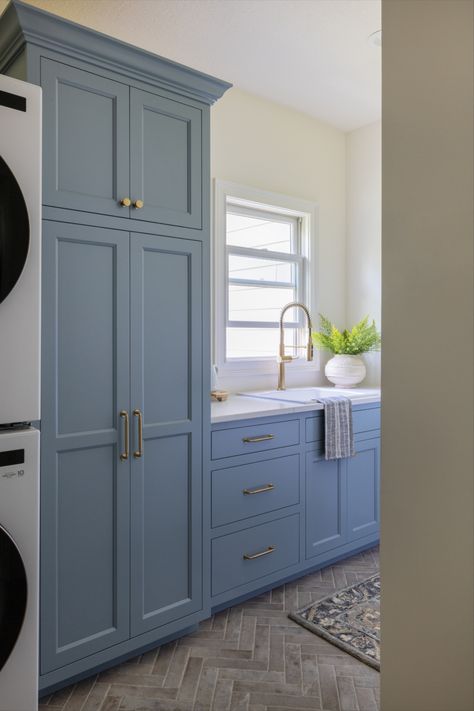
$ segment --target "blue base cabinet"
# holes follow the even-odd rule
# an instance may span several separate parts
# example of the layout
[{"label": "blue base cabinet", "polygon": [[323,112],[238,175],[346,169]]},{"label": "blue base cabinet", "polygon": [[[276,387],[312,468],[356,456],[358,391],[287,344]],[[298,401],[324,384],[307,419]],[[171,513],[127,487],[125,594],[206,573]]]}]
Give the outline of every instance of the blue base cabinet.
[{"label": "blue base cabinet", "polygon": [[321,453],[309,452],[306,456],[305,483],[306,487],[305,504],[305,556],[307,560],[325,553],[346,543],[348,530],[347,521],[347,469],[344,461],[338,460],[326,461]]},{"label": "blue base cabinet", "polygon": [[211,609],[218,610],[315,569],[376,544],[379,537],[380,421],[380,404],[354,406],[353,415],[356,454],[352,458],[326,461],[324,455],[324,415],[322,411],[225,423],[212,425],[210,477],[205,479],[205,491],[211,502],[207,517],[205,554],[208,558],[211,574],[209,593]]},{"label": "blue base cabinet", "polygon": [[347,476],[348,534],[350,541],[356,541],[367,536],[379,534],[380,522],[380,439],[378,436],[356,441],[356,453],[354,457],[346,461]]}]

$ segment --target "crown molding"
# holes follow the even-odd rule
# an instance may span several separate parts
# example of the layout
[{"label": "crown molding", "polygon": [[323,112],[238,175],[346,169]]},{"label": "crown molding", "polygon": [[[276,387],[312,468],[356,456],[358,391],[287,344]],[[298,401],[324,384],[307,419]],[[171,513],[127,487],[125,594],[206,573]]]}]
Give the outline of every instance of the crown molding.
[{"label": "crown molding", "polygon": [[0,19],[0,68],[5,69],[24,45],[29,43],[42,48],[68,55],[138,80],[159,84],[164,88],[203,102],[210,105],[222,96],[232,85],[227,82],[172,61],[165,58],[67,20],[18,0],[13,0]]}]

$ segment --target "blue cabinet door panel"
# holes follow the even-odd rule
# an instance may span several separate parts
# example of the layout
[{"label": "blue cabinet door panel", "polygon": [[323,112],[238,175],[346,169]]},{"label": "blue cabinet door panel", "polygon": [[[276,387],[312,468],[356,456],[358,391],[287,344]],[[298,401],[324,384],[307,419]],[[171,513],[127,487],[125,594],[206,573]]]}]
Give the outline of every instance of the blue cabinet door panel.
[{"label": "blue cabinet door panel", "polygon": [[201,203],[202,177],[202,112],[198,108],[131,87],[131,183],[132,201],[143,200],[144,206],[140,209],[132,208],[131,217],[137,220],[144,220],[166,224],[201,229],[202,224]]},{"label": "blue cabinet door panel", "polygon": [[43,145],[44,149],[43,172],[43,203],[47,205],[110,215],[128,216],[130,208],[121,206],[120,200],[129,196],[129,86],[49,59],[41,58],[41,82],[43,90]]},{"label": "blue cabinet door panel", "polygon": [[120,460],[119,455],[125,446],[119,411],[129,408],[129,306],[128,233],[68,224],[45,222],[43,229],[43,272],[49,276],[43,281],[41,503],[41,671],[45,673],[116,644],[129,637],[129,534],[129,463]]},{"label": "blue cabinet door panel", "polygon": [[346,474],[345,460],[333,460],[327,461],[314,453],[307,453],[306,458],[306,555],[307,559],[318,555],[344,544],[347,539],[347,513]]},{"label": "blue cabinet door panel", "polygon": [[[202,446],[202,336],[201,245],[197,242],[154,236],[131,234],[131,325],[132,331],[131,392],[132,410],[140,410],[143,417],[143,456],[132,456],[131,487],[131,624],[134,636],[202,609],[202,532],[201,528]],[[133,420],[133,451],[139,452],[138,415]]]},{"label": "blue cabinet door panel", "polygon": [[378,531],[380,521],[379,510],[379,480],[380,444],[379,439],[375,438],[357,443],[357,451],[355,456],[347,460],[348,514],[348,520],[349,536],[352,541]]}]

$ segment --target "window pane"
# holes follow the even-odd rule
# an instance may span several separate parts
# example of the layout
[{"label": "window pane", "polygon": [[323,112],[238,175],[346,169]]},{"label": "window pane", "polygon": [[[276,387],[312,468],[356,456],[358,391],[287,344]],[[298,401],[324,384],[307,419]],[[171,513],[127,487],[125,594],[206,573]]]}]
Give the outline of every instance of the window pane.
[{"label": "window pane", "polygon": [[[279,328],[239,328],[227,327],[227,343],[226,348],[227,358],[261,358],[268,357],[277,359],[279,344]],[[288,329],[285,334],[285,342],[288,346],[287,353],[290,355],[297,355],[290,348],[297,336],[297,331],[294,329]],[[275,364],[275,375],[277,372],[277,368]]]},{"label": "window pane", "polygon": [[[282,307],[288,303],[295,300],[295,289],[282,287],[278,288],[253,286],[241,286],[230,284],[229,289],[228,321],[245,321],[278,322]],[[287,319],[290,320],[290,314]]]},{"label": "window pane", "polygon": [[229,254],[229,279],[246,279],[264,281],[295,283],[295,264],[287,262],[249,257]]},{"label": "window pane", "polygon": [[256,249],[264,249],[286,253],[290,253],[294,252],[292,243],[293,231],[293,222],[281,222],[268,219],[236,214],[228,211],[226,220],[227,230],[227,244],[242,247],[248,247]]}]

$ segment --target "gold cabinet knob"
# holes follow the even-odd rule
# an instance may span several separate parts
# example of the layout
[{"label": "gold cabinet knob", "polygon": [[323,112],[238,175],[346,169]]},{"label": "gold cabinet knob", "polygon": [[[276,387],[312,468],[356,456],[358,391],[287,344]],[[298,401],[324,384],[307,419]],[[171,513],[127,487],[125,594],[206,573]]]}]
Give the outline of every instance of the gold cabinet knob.
[{"label": "gold cabinet knob", "polygon": [[141,200],[139,199],[134,201],[133,205],[136,209],[140,209],[144,207],[144,202]]},{"label": "gold cabinet knob", "polygon": [[129,207],[131,206],[131,199],[127,197],[120,199],[120,203],[122,206]]}]

